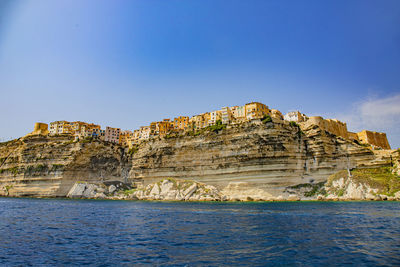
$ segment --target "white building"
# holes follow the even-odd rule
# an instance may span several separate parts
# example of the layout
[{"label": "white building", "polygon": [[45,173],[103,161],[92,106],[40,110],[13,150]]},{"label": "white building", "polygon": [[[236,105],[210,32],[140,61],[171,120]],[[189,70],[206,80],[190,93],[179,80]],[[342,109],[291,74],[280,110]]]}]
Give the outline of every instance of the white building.
[{"label": "white building", "polygon": [[298,111],[291,111],[284,115],[284,120],[288,121],[301,122],[305,121],[309,118],[304,114],[303,114]]},{"label": "white building", "polygon": [[208,125],[212,125],[216,124],[217,119],[218,120],[221,120],[221,111],[219,110],[217,111],[210,112],[210,118],[208,122]]}]

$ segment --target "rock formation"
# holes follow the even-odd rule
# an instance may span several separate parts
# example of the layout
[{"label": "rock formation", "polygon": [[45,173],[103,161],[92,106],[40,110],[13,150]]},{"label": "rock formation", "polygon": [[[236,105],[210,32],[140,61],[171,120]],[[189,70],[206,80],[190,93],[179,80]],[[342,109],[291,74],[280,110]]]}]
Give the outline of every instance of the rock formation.
[{"label": "rock formation", "polygon": [[74,141],[72,136],[68,135],[51,136],[34,135],[0,144],[0,194],[12,196],[58,197],[65,197],[76,181],[94,181],[121,180],[126,179],[130,168],[130,164],[123,148],[119,146],[103,142],[90,142],[82,141],[78,142]]},{"label": "rock formation", "polygon": [[[89,185],[103,183],[109,181],[120,181],[144,190],[134,194],[136,198],[172,200],[185,199],[190,192],[180,190],[187,185],[174,185],[166,191],[161,188],[171,187],[171,181],[191,180],[197,186],[189,200],[202,196],[216,199],[241,200],[255,200],[298,199],[293,187],[304,184],[311,188],[317,187],[326,181],[330,175],[345,169],[388,166],[392,163],[391,155],[387,150],[373,151],[356,143],[337,136],[316,125],[304,125],[300,128],[297,124],[284,121],[277,116],[269,120],[256,120],[240,124],[206,129],[185,134],[150,140],[130,150],[117,145],[97,140],[87,140],[75,141],[71,135],[48,136],[38,135],[30,135],[23,138],[0,144],[0,194],[10,196],[65,197],[73,189],[70,196],[86,195],[92,197],[111,192],[110,187],[102,192]],[[168,182],[164,182],[166,178],[173,178]]]}]

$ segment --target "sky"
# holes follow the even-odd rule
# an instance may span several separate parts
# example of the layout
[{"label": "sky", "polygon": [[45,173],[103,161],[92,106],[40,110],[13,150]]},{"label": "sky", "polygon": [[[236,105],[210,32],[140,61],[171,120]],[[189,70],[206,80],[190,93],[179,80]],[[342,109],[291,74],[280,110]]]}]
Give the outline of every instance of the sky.
[{"label": "sky", "polygon": [[49,123],[56,120],[83,121],[130,130],[164,119],[182,115],[191,116],[226,106],[241,105],[254,101],[261,102],[284,113],[297,109],[309,116],[321,115],[325,118],[337,118],[347,123],[349,131],[358,131],[364,129],[386,132],[392,149],[400,146],[400,0],[302,0],[61,0],[0,0],[0,142],[22,136],[32,131],[35,121]]}]

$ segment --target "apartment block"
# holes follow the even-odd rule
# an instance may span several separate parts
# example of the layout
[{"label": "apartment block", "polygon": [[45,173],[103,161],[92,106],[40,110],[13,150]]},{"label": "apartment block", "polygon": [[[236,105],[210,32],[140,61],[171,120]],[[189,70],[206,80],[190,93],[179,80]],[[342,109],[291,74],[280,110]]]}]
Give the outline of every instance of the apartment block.
[{"label": "apartment block", "polygon": [[247,120],[260,119],[262,118],[266,115],[270,115],[270,111],[268,107],[264,104],[257,102],[252,102],[245,105],[246,118]]},{"label": "apartment block", "polygon": [[221,114],[221,120],[223,124],[230,124],[234,119],[233,113],[232,112],[230,108],[228,107],[224,107],[220,110]]},{"label": "apartment block", "polygon": [[284,115],[284,120],[289,121],[299,122],[303,122],[307,120],[309,118],[304,114],[303,114],[298,111],[291,111]]},{"label": "apartment block", "polygon": [[72,123],[71,123],[67,121],[56,121],[50,123],[49,132],[51,135],[60,134],[73,134],[73,130]]},{"label": "apartment block", "polygon": [[211,112],[210,113],[210,119],[208,121],[208,125],[212,125],[216,124],[217,119],[218,120],[221,120],[221,111],[219,110]]},{"label": "apartment block", "polygon": [[119,143],[119,137],[121,132],[120,128],[116,128],[108,127],[107,125],[105,132],[105,136],[104,140],[108,142],[115,143]]},{"label": "apartment block", "polygon": [[180,116],[176,118],[174,118],[173,125],[174,130],[187,130],[189,127],[189,117],[185,116]]}]

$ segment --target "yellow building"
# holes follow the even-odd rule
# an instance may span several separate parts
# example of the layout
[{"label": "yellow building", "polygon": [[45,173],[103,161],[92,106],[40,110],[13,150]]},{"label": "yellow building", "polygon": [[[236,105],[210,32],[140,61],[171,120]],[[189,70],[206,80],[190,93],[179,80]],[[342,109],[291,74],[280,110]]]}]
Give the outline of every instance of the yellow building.
[{"label": "yellow building", "polygon": [[387,137],[385,133],[375,132],[370,131],[366,130],[364,130],[358,133],[357,132],[358,139],[363,143],[369,144],[375,146],[385,149],[391,149],[391,148],[388,142]]},{"label": "yellow building", "polygon": [[189,119],[189,124],[191,129],[200,129],[208,126],[208,122],[210,119],[210,113],[202,113],[204,114],[196,115],[194,116]]},{"label": "yellow building", "polygon": [[272,109],[270,110],[271,116],[271,117],[279,120],[283,120],[284,118],[284,117],[280,111],[276,109]]},{"label": "yellow building", "polygon": [[76,135],[80,136],[81,137],[100,137],[100,133],[101,127],[100,125],[92,124],[94,123],[88,124],[89,123],[84,123],[80,125],[80,130],[78,131],[76,131]]},{"label": "yellow building", "polygon": [[72,123],[67,121],[56,121],[50,123],[49,133],[52,135],[59,134],[73,134],[74,132],[72,125]]},{"label": "yellow building", "polygon": [[133,133],[131,131],[127,130],[125,131],[121,131],[120,135],[119,136],[119,144],[123,146],[129,146],[129,144],[133,135]]},{"label": "yellow building", "polygon": [[210,117],[207,124],[210,125],[215,125],[216,123],[216,121],[221,120],[222,116],[221,118],[221,110],[217,110],[217,111],[210,112]]},{"label": "yellow building", "polygon": [[178,118],[174,118],[173,124],[174,128],[174,130],[187,130],[189,126],[189,117],[185,116],[179,116]]},{"label": "yellow building", "polygon": [[223,124],[230,124],[234,119],[233,113],[229,107],[223,107],[220,111],[221,120]]},{"label": "yellow building", "polygon": [[169,120],[171,119],[165,119],[162,121],[157,123],[157,128],[159,136],[163,137],[163,136],[167,135],[170,131],[174,129],[174,123]]},{"label": "yellow building", "polygon": [[44,123],[37,122],[34,126],[34,131],[28,134],[29,135],[48,135],[49,133],[48,128],[48,124]]},{"label": "yellow building", "polygon": [[264,117],[265,115],[269,115],[270,113],[270,111],[268,107],[264,104],[257,102],[253,102],[245,105],[246,118],[247,120],[260,119]]}]

